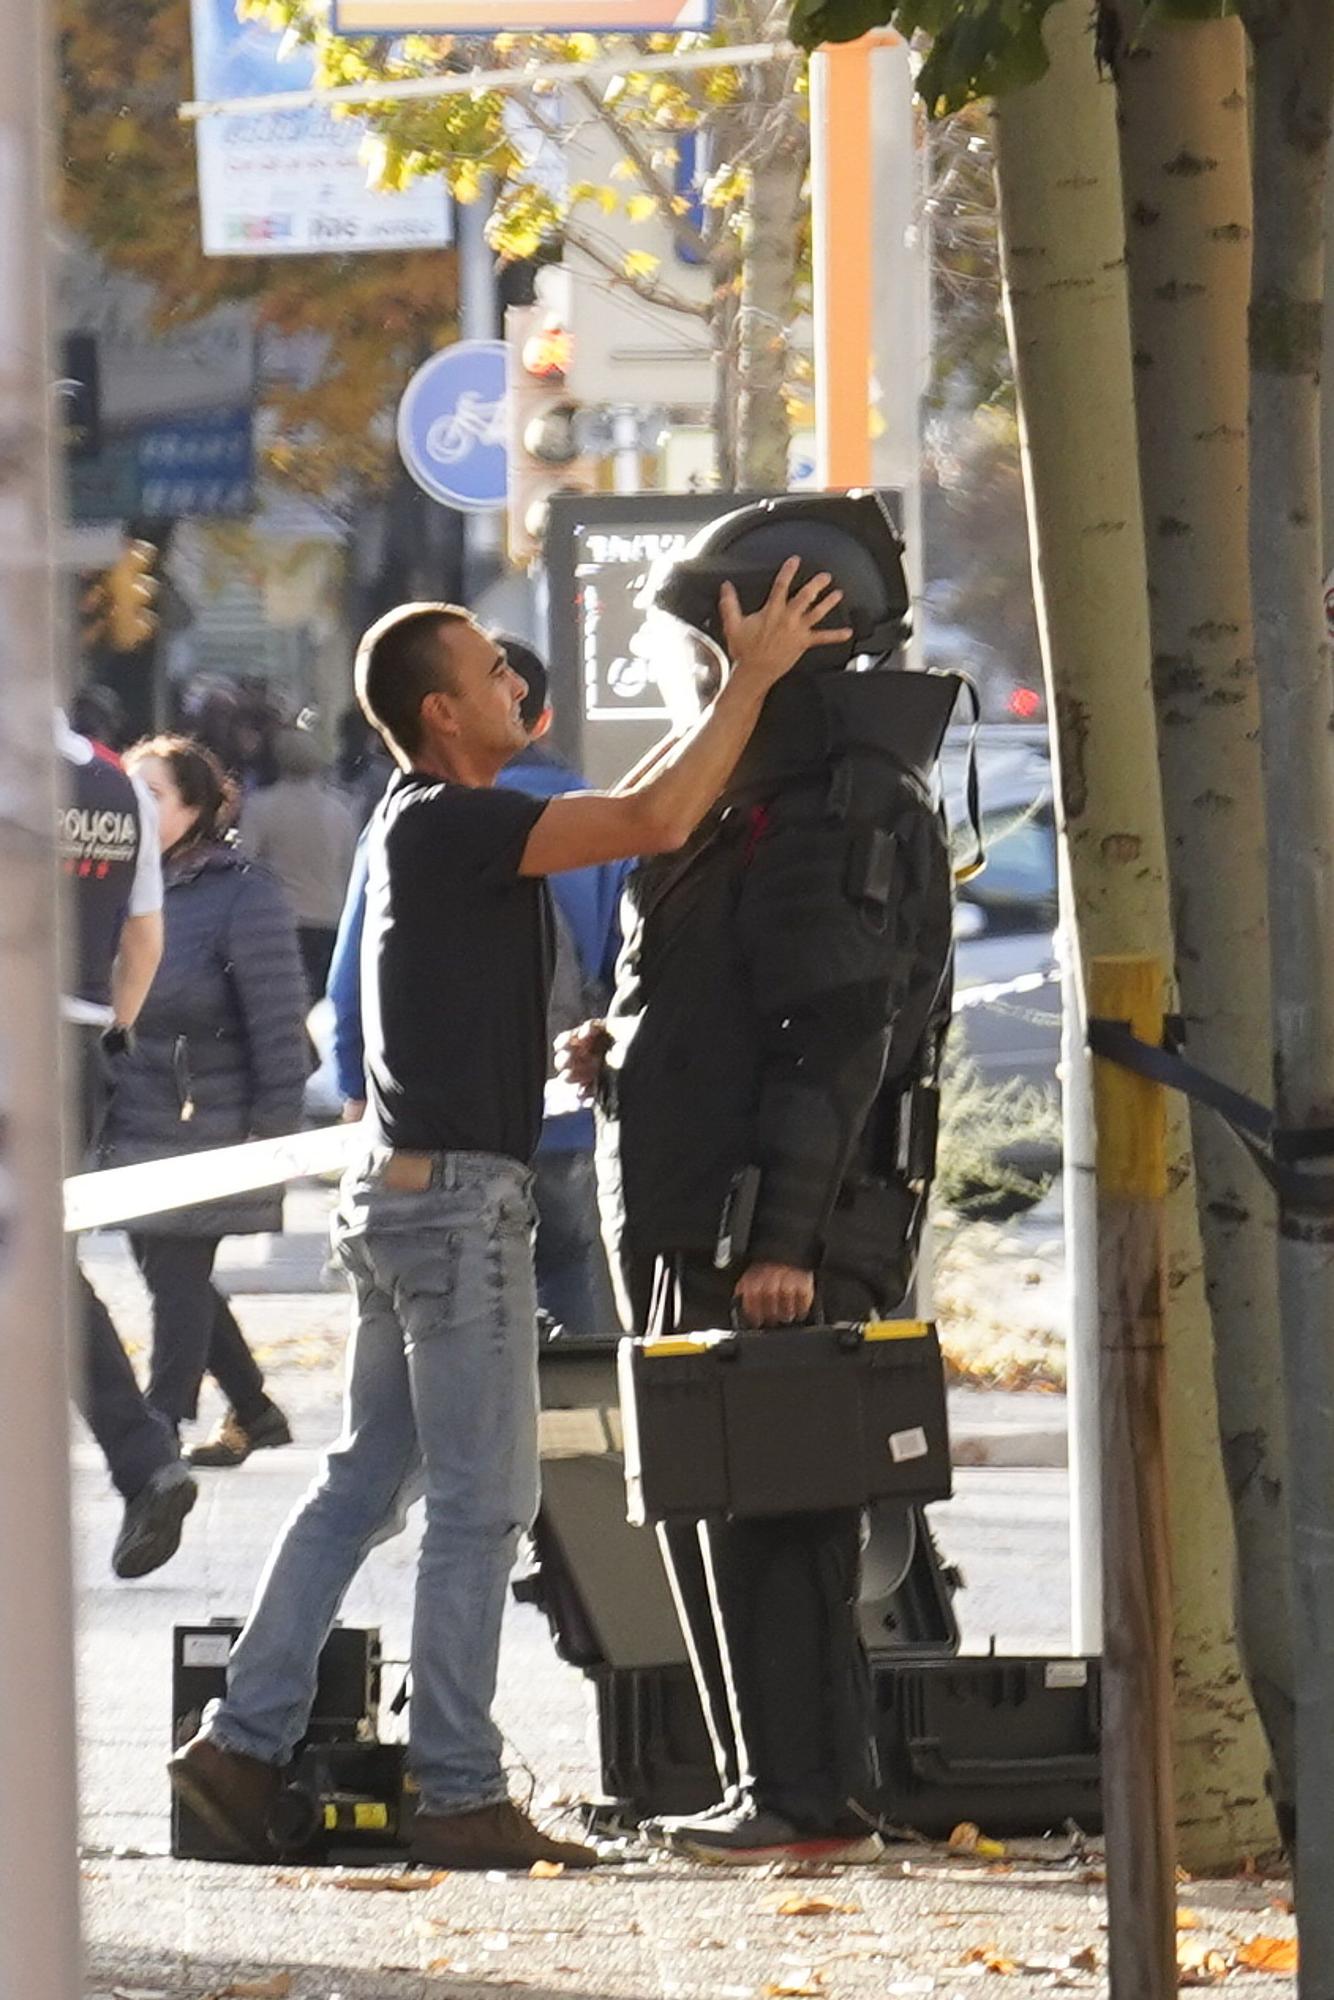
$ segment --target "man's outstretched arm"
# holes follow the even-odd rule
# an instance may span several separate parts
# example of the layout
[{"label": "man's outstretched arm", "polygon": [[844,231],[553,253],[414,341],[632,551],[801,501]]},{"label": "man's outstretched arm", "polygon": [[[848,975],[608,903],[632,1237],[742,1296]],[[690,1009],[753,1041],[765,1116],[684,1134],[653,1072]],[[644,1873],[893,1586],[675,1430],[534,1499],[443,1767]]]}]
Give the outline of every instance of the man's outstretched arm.
[{"label": "man's outstretched arm", "polygon": [[814,644],[836,643],[852,636],[847,629],[820,629],[841,598],[827,574],[818,575],[794,594],[791,587],[800,563],[794,556],[781,567],[766,605],[757,613],[744,615],[731,584],[724,584],[720,604],[732,672],[707,714],[636,785],[615,794],[591,792],[561,795],[546,806],[528,838],[520,866],[522,875],[540,876],[582,866],[670,851],[683,845],[724,788],[750,736],[768,692]]}]

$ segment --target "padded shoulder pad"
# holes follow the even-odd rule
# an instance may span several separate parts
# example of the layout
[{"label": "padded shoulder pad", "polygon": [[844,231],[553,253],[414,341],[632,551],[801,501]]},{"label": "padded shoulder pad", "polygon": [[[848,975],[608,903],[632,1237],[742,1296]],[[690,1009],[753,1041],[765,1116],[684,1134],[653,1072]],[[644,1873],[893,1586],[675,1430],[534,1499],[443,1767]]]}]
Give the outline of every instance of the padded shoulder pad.
[{"label": "padded shoulder pad", "polygon": [[756,1004],[763,1013],[782,1012],[831,991],[883,981],[895,985],[903,976],[903,953],[912,950],[920,876],[910,827],[888,828],[868,823],[807,820],[768,826],[754,844],[744,873],[738,907],[741,947],[753,979]]}]

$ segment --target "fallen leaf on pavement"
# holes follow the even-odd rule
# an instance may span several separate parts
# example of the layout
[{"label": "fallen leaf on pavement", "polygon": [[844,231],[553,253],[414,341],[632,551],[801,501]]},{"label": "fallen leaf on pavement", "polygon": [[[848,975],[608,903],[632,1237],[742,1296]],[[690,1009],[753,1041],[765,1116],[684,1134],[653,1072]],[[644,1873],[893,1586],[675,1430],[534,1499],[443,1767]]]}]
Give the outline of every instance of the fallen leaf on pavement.
[{"label": "fallen leaf on pavement", "polygon": [[986,1972],[1002,1976],[1011,1976],[1019,1973],[1020,1965],[1005,1955],[994,1943],[971,1948],[966,1954],[963,1961],[965,1965],[980,1964]]},{"label": "fallen leaf on pavement", "polygon": [[1212,1984],[1226,1976],[1229,1969],[1227,1960],[1221,1952],[1196,1938],[1179,1936],[1177,1942],[1177,1960],[1182,1986],[1200,1986]]},{"label": "fallen leaf on pavement", "polygon": [[386,1876],[351,1876],[337,1879],[333,1886],[346,1891],[365,1892],[412,1893],[428,1890],[447,1878],[449,1870],[439,1870],[427,1873],[417,1873]]},{"label": "fallen leaf on pavement", "polygon": [[555,1863],[540,1859],[533,1863],[529,1871],[530,1879],[552,1879],[562,1876],[565,1871],[564,1863]]},{"label": "fallen leaf on pavement", "polygon": [[1297,1972],[1299,1960],[1298,1942],[1294,1939],[1257,1935],[1242,1943],[1236,1950],[1235,1959],[1237,1964],[1249,1970],[1279,1973]]},{"label": "fallen leaf on pavement", "polygon": [[1007,1851],[1004,1843],[988,1839],[974,1823],[964,1822],[956,1826],[950,1834],[947,1845],[951,1851],[972,1854],[987,1859],[998,1859],[1004,1857]]},{"label": "fallen leaf on pavement", "polygon": [[1097,1952],[1094,1946],[1090,1945],[1071,1955],[1070,1966],[1072,1970],[1084,1970],[1092,1972],[1098,1970],[1099,1964]]},{"label": "fallen leaf on pavement", "polygon": [[763,1989],[764,2000],[821,2000],[825,1990],[822,1976],[816,1969],[803,1967],[792,1971],[766,1984]]},{"label": "fallen leaf on pavement", "polygon": [[809,1916],[857,1913],[857,1906],[818,1895],[804,1895],[779,1890],[763,1898],[760,1907],[764,1910],[787,1916]]},{"label": "fallen leaf on pavement", "polygon": [[1293,1915],[1295,1911],[1295,1905],[1292,1897],[1276,1896],[1271,1898],[1268,1907],[1273,1910],[1282,1914]]}]

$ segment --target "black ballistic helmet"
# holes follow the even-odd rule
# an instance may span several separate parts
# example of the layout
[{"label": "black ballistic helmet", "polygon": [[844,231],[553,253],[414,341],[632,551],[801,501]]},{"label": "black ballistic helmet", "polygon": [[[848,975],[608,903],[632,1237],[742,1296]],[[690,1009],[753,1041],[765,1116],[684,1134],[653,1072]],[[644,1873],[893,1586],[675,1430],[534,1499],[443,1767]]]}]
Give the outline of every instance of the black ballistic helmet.
[{"label": "black ballistic helmet", "polygon": [[909,596],[903,564],[903,548],[881,496],[871,491],[843,494],[794,494],[753,502],[711,522],[694,536],[683,552],[650,579],[648,600],[723,648],[724,643],[719,606],[721,585],[730,580],[746,613],[758,610],[767,598],[782,562],[795,555],[801,563],[793,588],[826,571],[844,595],[825,621],[833,627],[852,627],[852,640],[813,648],[800,661],[801,669],[840,670],[856,655],[884,656],[896,650],[908,633]]}]

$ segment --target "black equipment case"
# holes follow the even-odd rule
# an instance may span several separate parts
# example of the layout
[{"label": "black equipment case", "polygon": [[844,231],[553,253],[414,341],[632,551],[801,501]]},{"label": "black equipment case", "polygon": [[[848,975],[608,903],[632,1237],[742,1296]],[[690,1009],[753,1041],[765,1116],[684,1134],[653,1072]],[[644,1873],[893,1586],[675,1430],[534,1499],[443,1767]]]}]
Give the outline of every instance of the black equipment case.
[{"label": "black equipment case", "polygon": [[988,1834],[1016,1837],[1059,1831],[1070,1821],[1089,1834],[1101,1830],[1100,1761],[1100,1661],[1088,1658],[1032,1658],[990,1655],[907,1662],[878,1661],[874,1674],[881,1784],[880,1809],[885,1821],[943,1839],[961,1822],[972,1822]]},{"label": "black equipment case", "polygon": [[[881,1656],[873,1662],[880,1783],[876,1804],[882,1823],[892,1830],[943,1840],[962,1822],[974,1822],[986,1835],[1013,1838],[1061,1831],[1071,1821],[1090,1834],[1101,1830],[1099,1664],[1096,1660],[965,1656],[929,1658]],[[688,1667],[597,1674],[599,1745],[603,1786],[625,1820],[705,1810],[717,1800],[719,1789],[708,1735]]]},{"label": "black equipment case", "polygon": [[916,1319],[848,1325],[699,1333],[654,1340],[626,1339],[620,1345],[619,1370],[630,1517],[637,1522],[728,1516],[743,1518],[817,1511],[889,1501],[915,1506],[950,1496],[951,1478],[943,1367],[934,1325]]},{"label": "black equipment case", "polygon": [[[310,1723],[269,1820],[275,1857],[308,1862],[378,1860],[406,1851],[405,1828],[413,1806],[406,1785],[404,1745],[377,1741],[381,1680],[381,1651],[379,1630],[335,1626],[322,1652]],[[172,1743],[177,1748],[197,1732],[207,1705],[225,1693],[227,1659],[241,1628],[240,1621],[219,1619],[207,1624],[175,1627],[173,1638]],[[171,1853],[178,1858],[221,1861],[233,1858],[194,1814],[172,1796]]]}]

